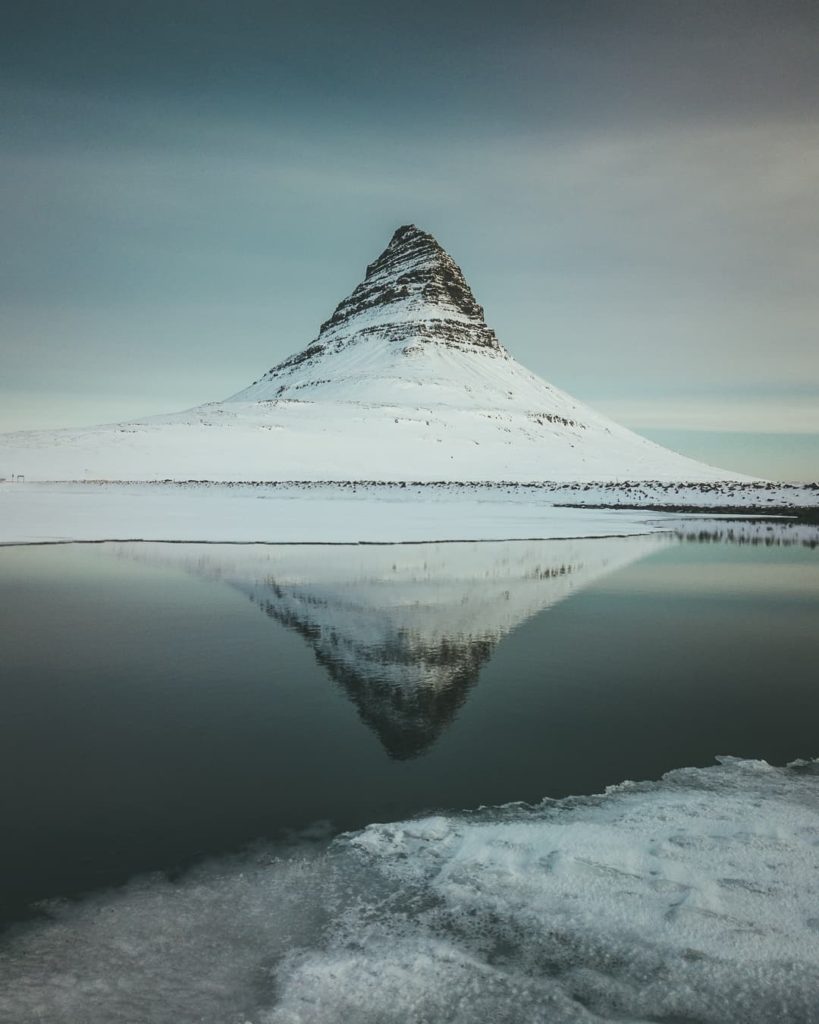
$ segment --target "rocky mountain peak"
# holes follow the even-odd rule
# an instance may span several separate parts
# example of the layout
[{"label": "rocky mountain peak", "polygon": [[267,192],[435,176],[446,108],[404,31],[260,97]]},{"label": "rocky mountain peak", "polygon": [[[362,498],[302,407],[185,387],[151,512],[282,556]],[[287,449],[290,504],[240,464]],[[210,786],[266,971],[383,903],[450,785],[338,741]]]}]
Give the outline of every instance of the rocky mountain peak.
[{"label": "rocky mountain peak", "polygon": [[397,228],[388,245],[378,258],[367,266],[365,281],[382,274],[391,275],[395,277],[403,276],[407,263],[425,267],[431,274],[445,274],[448,263],[454,265],[453,261],[432,235],[411,224]]},{"label": "rocky mountain peak", "polygon": [[323,342],[347,333],[352,329],[366,329],[377,324],[381,334],[388,324],[397,340],[403,340],[413,325],[420,340],[439,340],[449,344],[461,344],[496,349],[500,347],[494,334],[485,324],[483,308],[478,304],[459,267],[432,235],[411,224],[397,228],[385,250],[367,267],[364,280],[336,308],[332,316],[322,325],[318,341]]},{"label": "rocky mountain peak", "polygon": [[406,377],[405,361],[446,348],[480,356],[508,360],[509,356],[485,322],[483,308],[478,304],[459,267],[432,235],[410,224],[398,227],[380,256],[366,267],[364,280],[337,306],[331,317],[322,324],[318,337],[305,348],[276,365],[249,387],[231,397],[230,401],[263,401],[291,397],[305,400],[308,390],[331,388],[361,391],[364,369],[361,361],[370,357],[368,373],[380,379],[379,392],[371,391],[373,398],[383,393],[385,375],[397,381]]}]

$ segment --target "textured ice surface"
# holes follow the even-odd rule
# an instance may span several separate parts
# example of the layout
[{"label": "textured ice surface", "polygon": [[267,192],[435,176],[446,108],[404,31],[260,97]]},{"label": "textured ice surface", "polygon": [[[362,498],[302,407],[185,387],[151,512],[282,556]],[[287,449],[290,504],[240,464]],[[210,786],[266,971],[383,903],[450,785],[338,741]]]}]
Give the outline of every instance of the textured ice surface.
[{"label": "textured ice surface", "polygon": [[776,769],[763,762],[727,759],[715,767],[674,771],[657,783],[623,783],[602,796],[506,807],[371,827],[350,836],[205,865],[176,883],[155,877],[51,911],[51,920],[16,930],[7,938],[0,962],[0,1020],[28,1022],[208,1022],[270,1024],[337,1022],[573,1022],[612,1021],[727,1024],[810,1024],[819,1020],[819,773],[817,762]]}]

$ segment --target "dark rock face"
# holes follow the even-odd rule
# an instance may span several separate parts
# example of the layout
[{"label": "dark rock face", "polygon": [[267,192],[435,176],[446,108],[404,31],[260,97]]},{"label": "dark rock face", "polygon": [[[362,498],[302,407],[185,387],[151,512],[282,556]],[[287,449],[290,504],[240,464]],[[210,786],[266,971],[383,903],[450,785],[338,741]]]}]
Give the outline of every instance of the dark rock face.
[{"label": "dark rock face", "polygon": [[400,312],[402,316],[414,308],[419,313],[418,320],[426,320],[436,340],[463,343],[497,349],[499,345],[494,333],[485,325],[483,308],[478,304],[459,267],[432,236],[412,225],[406,225],[396,231],[387,247],[377,259],[367,267],[365,279],[352,293],[337,306],[333,314],[321,327],[319,341],[350,326],[355,319],[376,310],[389,316],[390,307],[405,306]]},{"label": "dark rock face", "polygon": [[365,278],[321,326],[319,336],[305,348],[271,369],[261,380],[266,382],[281,381],[280,394],[289,389],[292,372],[314,367],[325,357],[366,339],[378,339],[395,344],[398,352],[410,357],[430,343],[492,355],[507,356],[494,333],[485,323],[483,309],[477,302],[460,269],[432,235],[412,225],[406,225],[395,231],[386,249],[367,268]]}]

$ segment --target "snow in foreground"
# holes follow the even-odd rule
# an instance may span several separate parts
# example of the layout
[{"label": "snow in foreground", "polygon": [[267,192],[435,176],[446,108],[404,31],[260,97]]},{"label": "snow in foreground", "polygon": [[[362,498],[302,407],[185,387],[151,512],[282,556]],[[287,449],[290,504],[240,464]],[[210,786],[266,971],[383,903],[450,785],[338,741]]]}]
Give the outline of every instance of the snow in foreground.
[{"label": "snow in foreground", "polygon": [[619,1021],[810,1024],[819,1020],[819,761],[775,769],[764,762],[724,759],[712,768],[675,770],[656,783],[623,783],[601,796],[497,808],[370,827],[358,833],[207,864],[175,884],[156,876],[49,911],[51,919],[13,931],[0,958],[0,1018],[21,1024],[118,1021],[283,1024],[334,1022],[549,1022]]}]

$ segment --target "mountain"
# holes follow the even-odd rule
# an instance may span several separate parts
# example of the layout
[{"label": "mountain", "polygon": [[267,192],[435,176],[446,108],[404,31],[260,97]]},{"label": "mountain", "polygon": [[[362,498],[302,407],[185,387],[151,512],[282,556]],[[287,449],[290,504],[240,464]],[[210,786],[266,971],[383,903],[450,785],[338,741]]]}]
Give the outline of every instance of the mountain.
[{"label": "mountain", "polygon": [[354,704],[362,721],[375,733],[390,758],[412,758],[430,748],[455,717],[501,640],[519,625],[612,572],[672,544],[671,537],[657,534],[637,537],[387,546],[120,544],[114,550],[118,556],[165,568],[173,567],[235,588],[271,619],[301,636],[328,674]]},{"label": "mountain", "polygon": [[607,419],[522,367],[498,341],[458,266],[431,235],[410,224],[397,230],[382,254],[367,267],[365,278],[322,325],[316,339],[231,398],[176,414],[88,429],[14,434],[0,439],[0,472],[24,473],[28,479],[322,480],[593,481],[652,480],[703,481],[744,479],[668,451]]},{"label": "mountain", "polygon": [[509,357],[485,322],[483,310],[477,303],[459,268],[432,236],[410,225],[398,229],[380,257],[367,267],[365,280],[337,306],[332,316],[322,325],[317,339],[301,352],[287,359],[228,401],[238,402],[317,398],[403,405],[445,400],[448,405],[478,408],[501,400],[499,369]]}]

